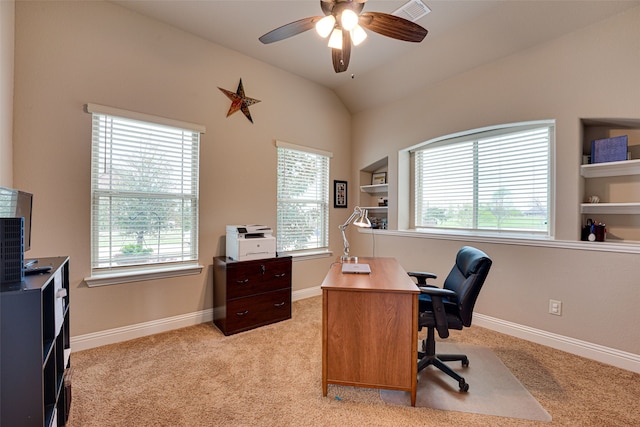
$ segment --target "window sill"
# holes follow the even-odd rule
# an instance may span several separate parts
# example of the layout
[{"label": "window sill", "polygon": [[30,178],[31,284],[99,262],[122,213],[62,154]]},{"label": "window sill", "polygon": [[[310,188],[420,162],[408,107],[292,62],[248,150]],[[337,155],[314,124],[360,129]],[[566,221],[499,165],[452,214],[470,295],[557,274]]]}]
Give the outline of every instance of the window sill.
[{"label": "window sill", "polygon": [[312,251],[302,252],[294,253],[296,252],[288,253],[282,253],[282,255],[291,256],[294,262],[314,259],[325,258],[333,256],[333,251],[322,250],[324,251]]},{"label": "window sill", "polygon": [[174,277],[200,274],[204,267],[201,265],[195,265],[181,266],[161,267],[133,270],[122,272],[112,272],[93,275],[84,279],[89,287],[94,287],[134,282]]},{"label": "window sill", "polygon": [[640,242],[616,242],[612,241],[604,242],[591,242],[559,240],[544,236],[538,237],[525,237],[509,235],[501,236],[475,234],[453,233],[441,233],[413,230],[394,230],[366,229],[362,228],[357,231],[363,233],[370,233],[404,237],[472,242],[512,245],[543,247],[592,251],[625,253],[640,254]]}]

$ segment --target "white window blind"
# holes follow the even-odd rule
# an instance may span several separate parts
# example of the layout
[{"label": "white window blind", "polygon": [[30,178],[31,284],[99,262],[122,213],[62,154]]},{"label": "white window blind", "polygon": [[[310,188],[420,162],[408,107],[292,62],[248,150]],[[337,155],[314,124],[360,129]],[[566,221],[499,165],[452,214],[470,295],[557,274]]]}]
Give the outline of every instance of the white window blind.
[{"label": "white window blind", "polygon": [[286,143],[278,142],[277,147],[278,154],[277,179],[277,251],[282,252],[292,252],[328,248],[329,190],[329,165],[331,153],[291,145]]},{"label": "white window blind", "polygon": [[[181,123],[89,104],[86,109],[92,113],[92,210],[91,214],[92,256],[92,273],[114,270],[163,266],[174,264],[192,264],[198,260],[198,197],[199,143],[201,127],[189,129],[173,126]],[[148,120],[128,119],[127,115],[138,118],[142,117]],[[115,112],[119,115],[108,114],[103,111]]]},{"label": "white window blind", "polygon": [[437,228],[492,231],[550,235],[550,155],[554,127],[550,124],[536,126],[524,125],[483,132],[425,145],[415,151],[415,228]]}]

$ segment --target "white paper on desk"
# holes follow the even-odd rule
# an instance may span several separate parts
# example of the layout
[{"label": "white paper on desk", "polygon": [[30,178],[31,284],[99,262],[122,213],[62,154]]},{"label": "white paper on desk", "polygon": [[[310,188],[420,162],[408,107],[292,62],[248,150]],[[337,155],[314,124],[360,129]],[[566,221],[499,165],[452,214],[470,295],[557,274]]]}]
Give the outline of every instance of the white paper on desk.
[{"label": "white paper on desk", "polygon": [[371,274],[370,264],[348,263],[343,263],[342,266],[342,273],[357,274]]}]

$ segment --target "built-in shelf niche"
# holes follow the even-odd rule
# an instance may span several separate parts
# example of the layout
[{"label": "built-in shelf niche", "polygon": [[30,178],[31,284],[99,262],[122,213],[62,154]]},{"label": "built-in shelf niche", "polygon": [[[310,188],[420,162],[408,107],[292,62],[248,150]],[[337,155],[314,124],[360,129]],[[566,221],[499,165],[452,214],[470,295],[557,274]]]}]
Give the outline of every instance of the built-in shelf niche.
[{"label": "built-in shelf niche", "polygon": [[[605,224],[607,229],[607,241],[621,243],[640,244],[640,119],[582,119],[582,125],[583,135],[582,139],[583,153],[583,163],[580,168],[580,174],[584,181],[583,190],[583,199],[580,205],[581,220],[583,225],[589,218]],[[589,164],[585,161],[591,154],[591,144],[592,140],[614,137],[623,135],[628,135],[628,154],[629,160],[603,163]],[[589,203],[590,196],[599,196],[599,203]]]},{"label": "built-in shelf niche", "polygon": [[[383,199],[388,201],[388,158],[386,157],[360,170],[360,188],[359,207],[369,210],[369,217],[372,223],[375,228],[386,228],[388,219],[388,206],[380,206],[379,199]],[[386,180],[385,184],[379,183],[374,184],[372,180],[375,173],[382,173],[383,171],[386,175]]]}]

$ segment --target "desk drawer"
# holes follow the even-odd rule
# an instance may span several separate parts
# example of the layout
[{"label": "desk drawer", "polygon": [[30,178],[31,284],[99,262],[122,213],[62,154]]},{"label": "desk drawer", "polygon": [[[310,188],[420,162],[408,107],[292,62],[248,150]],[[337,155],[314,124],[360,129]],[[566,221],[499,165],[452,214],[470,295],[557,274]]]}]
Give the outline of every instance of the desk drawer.
[{"label": "desk drawer", "polygon": [[259,294],[285,288],[291,288],[291,260],[287,259],[274,262],[252,262],[249,266],[245,265],[241,268],[234,268],[238,266],[231,266],[227,267],[227,298],[232,299]]},{"label": "desk drawer", "polygon": [[228,301],[226,312],[226,326],[224,331],[226,335],[250,329],[283,320],[291,318],[291,289],[285,289],[254,296],[236,299]]}]

